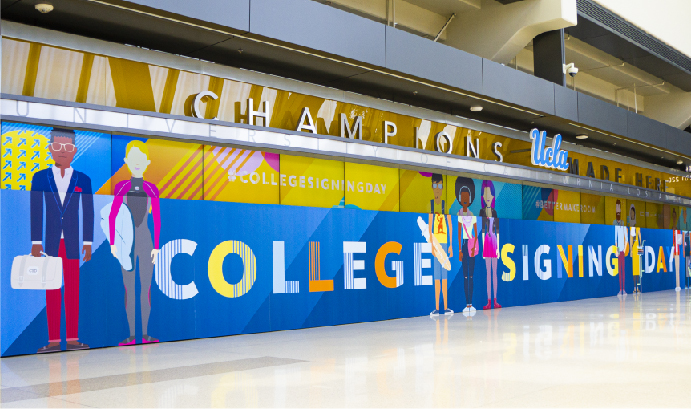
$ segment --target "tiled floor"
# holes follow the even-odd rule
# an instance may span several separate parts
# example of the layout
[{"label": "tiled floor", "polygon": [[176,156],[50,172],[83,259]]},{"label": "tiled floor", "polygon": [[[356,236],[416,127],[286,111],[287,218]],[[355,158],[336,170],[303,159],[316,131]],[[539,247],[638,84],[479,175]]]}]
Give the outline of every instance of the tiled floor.
[{"label": "tiled floor", "polygon": [[689,407],[691,396],[691,293],[667,291],[622,299],[615,297],[478,312],[472,319],[459,314],[434,320],[429,317],[151,345],[1,359],[1,402],[6,407],[124,407],[331,406],[495,406],[504,407],[662,406]]}]

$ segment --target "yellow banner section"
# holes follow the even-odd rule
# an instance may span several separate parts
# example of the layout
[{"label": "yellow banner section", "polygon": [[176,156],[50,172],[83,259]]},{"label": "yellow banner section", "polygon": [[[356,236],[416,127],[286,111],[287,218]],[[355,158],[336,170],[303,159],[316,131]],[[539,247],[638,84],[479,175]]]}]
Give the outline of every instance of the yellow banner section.
[{"label": "yellow banner section", "polygon": [[[122,59],[7,38],[2,38],[2,86],[3,93],[158,112],[168,114],[192,116],[195,95],[205,91],[212,91],[218,99],[204,98],[199,105],[201,117],[237,123],[249,123],[250,112],[254,112],[252,124],[292,130],[297,129],[303,108],[307,108],[314,120],[314,128],[318,134],[340,136],[342,131],[355,131],[355,119],[360,116],[362,139],[381,143],[388,139],[388,144],[430,150],[439,150],[452,154],[530,166],[530,143],[501,136],[373,108],[227,79]],[[674,175],[571,152],[569,157],[578,162],[578,174],[637,186],[663,189],[670,193],[691,197],[691,183]],[[261,116],[267,106],[264,102],[268,103],[270,114],[267,121]],[[495,141],[502,144],[500,148],[494,146]],[[250,98],[254,106],[247,106]],[[396,134],[387,138],[386,133]],[[344,126],[341,115],[346,118]]]},{"label": "yellow banner section", "polygon": [[399,211],[399,169],[382,167],[371,165],[345,162],[345,177],[346,181],[345,202],[345,207],[353,207],[361,209],[383,211]]},{"label": "yellow banner section", "polygon": [[[278,204],[329,208],[340,207],[431,214],[459,215],[465,205],[471,214],[479,216],[489,211],[501,218],[613,225],[617,219],[623,225],[651,228],[678,229],[688,230],[691,225],[691,211],[686,208],[584,193],[488,180],[345,162],[338,159],[323,159],[249,150],[227,146],[215,146],[121,135],[111,135],[79,130],[74,135],[73,166],[88,175],[97,194],[111,195],[116,184],[134,177],[142,177],[157,187],[162,198],[189,200],[197,199],[267,204]],[[2,188],[29,191],[33,174],[52,165],[51,150],[68,148],[58,141],[58,148],[48,144],[53,128],[29,124],[3,123],[0,154],[3,159]],[[438,217],[435,222],[436,234],[444,234],[448,223]]]},{"label": "yellow banner section", "polygon": [[[450,206],[453,204],[453,194],[451,199],[447,199],[447,176],[445,175],[414,171],[415,170],[400,169],[400,211],[404,212],[425,213],[432,213],[431,203],[435,198],[435,194],[442,200],[444,200],[444,213],[448,214]],[[436,211],[441,213],[441,210]]]},{"label": "yellow banner section", "polygon": [[627,221],[627,203],[626,199],[615,197],[606,196],[605,199],[605,225],[612,225],[621,223],[621,225],[626,225]]},{"label": "yellow banner section", "polygon": [[282,155],[281,160],[280,191],[280,203],[289,205],[319,207],[330,208],[344,205],[345,195],[345,165],[343,161],[328,160],[305,157]]},{"label": "yellow banner section", "polygon": [[657,226],[652,226],[648,227],[646,217],[646,205],[644,201],[631,200],[627,200],[626,215],[628,223],[627,222],[628,226],[633,226],[641,228],[657,228]]},{"label": "yellow banner section", "polygon": [[605,204],[605,197],[603,196],[584,193],[581,193],[581,204],[580,208],[581,212],[581,223],[586,224],[604,224]]},{"label": "yellow banner section", "polygon": [[562,190],[558,190],[557,200],[556,201],[554,211],[554,222],[581,223],[581,196],[580,192],[575,192]]},{"label": "yellow banner section", "polygon": [[206,145],[204,149],[204,200],[210,200],[265,204],[280,204],[279,193],[279,155],[275,154],[229,147]]},{"label": "yellow banner section", "polygon": [[663,228],[664,224],[663,205],[656,203],[646,202],[645,209],[645,214],[646,226],[649,228]]},{"label": "yellow banner section", "polygon": [[[112,138],[112,163],[122,163],[130,150],[140,146],[150,163],[145,168],[144,179],[157,186],[161,198],[194,200],[203,198],[203,146],[199,144],[174,142],[165,140],[153,139],[142,141],[137,138],[115,135]],[[119,167],[114,168],[112,177],[95,193],[102,194],[114,194],[113,190],[118,183],[131,178],[132,174],[128,166],[124,163]],[[133,145],[132,141],[136,141],[141,145]]]}]

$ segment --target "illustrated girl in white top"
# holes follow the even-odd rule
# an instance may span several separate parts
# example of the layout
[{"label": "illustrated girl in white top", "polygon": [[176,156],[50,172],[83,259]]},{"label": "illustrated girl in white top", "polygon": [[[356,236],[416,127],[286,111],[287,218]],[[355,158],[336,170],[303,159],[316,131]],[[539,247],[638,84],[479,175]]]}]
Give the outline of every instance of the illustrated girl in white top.
[{"label": "illustrated girl in white top", "polygon": [[466,308],[462,311],[467,313],[475,311],[472,305],[473,285],[473,273],[475,265],[475,258],[478,253],[479,245],[477,240],[478,234],[476,218],[468,208],[473,203],[475,192],[475,185],[472,179],[465,177],[457,177],[455,184],[455,191],[456,199],[463,209],[458,212],[459,259],[462,263],[466,301]]}]

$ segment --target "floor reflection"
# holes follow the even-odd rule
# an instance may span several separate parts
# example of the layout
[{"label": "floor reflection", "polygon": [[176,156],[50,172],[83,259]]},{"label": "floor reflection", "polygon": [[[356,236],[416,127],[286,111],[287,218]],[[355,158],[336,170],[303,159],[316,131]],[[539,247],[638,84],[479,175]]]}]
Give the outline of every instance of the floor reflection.
[{"label": "floor reflection", "polygon": [[89,406],[219,407],[250,406],[545,406],[608,406],[608,402],[629,406],[687,405],[679,377],[691,364],[690,348],[691,290],[624,295],[617,297],[479,311],[472,314],[418,318],[162,344],[152,347],[117,348],[1,359],[2,403],[54,407],[82,405]]}]

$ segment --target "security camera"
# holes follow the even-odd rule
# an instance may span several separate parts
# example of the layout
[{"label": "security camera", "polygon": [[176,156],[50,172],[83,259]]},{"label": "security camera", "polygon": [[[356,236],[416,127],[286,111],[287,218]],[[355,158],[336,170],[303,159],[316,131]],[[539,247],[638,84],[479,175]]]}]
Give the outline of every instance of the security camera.
[{"label": "security camera", "polygon": [[575,65],[574,63],[568,63],[570,64],[565,64],[563,67],[564,70],[564,74],[567,74],[571,76],[571,77],[575,77],[579,71],[579,70]]},{"label": "security camera", "polygon": [[35,7],[36,10],[43,14],[50,13],[54,8],[54,6],[50,4],[44,3],[40,3],[42,4],[36,4]]}]

